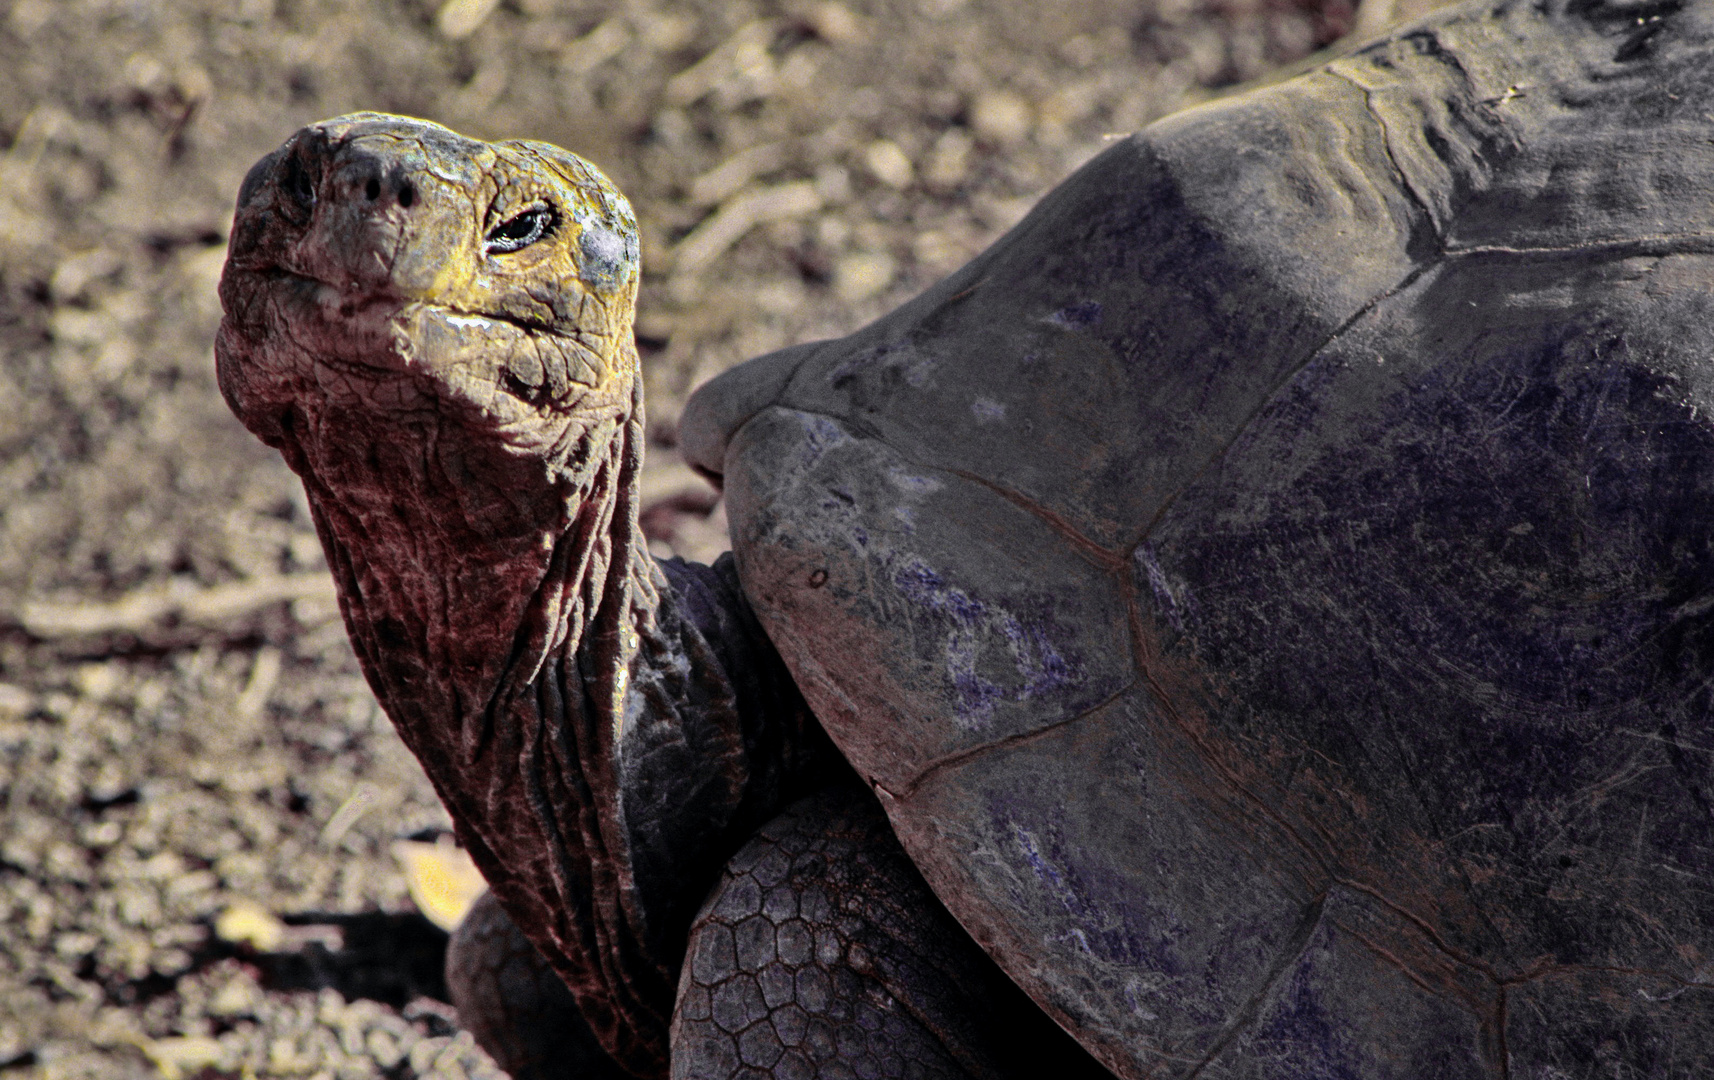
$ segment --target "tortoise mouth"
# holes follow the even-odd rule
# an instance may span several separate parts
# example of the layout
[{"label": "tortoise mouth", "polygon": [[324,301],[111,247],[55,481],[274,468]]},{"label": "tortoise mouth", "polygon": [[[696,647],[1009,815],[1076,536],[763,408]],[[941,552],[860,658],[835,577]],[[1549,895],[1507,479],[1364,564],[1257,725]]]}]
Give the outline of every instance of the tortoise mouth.
[{"label": "tortoise mouth", "polygon": [[614,377],[624,362],[624,348],[577,329],[400,295],[385,288],[346,291],[290,268],[271,266],[230,271],[221,289],[230,301],[216,345],[221,387],[233,409],[252,431],[275,446],[285,441],[289,417],[340,415],[340,424],[397,431],[401,439],[451,422],[472,438],[467,451],[537,459],[561,456],[574,433],[623,401],[625,380]]},{"label": "tortoise mouth", "polygon": [[266,312],[262,326],[230,314],[226,321],[258,348],[272,350],[287,341],[300,356],[299,364],[318,365],[350,374],[391,375],[418,374],[439,383],[456,374],[465,382],[485,371],[492,374],[485,380],[536,408],[574,404],[566,399],[601,388],[610,373],[611,341],[578,327],[560,325],[514,313],[495,312],[401,294],[385,287],[351,291],[285,266],[246,269],[232,278],[250,277],[249,289],[236,279],[230,283],[233,291],[261,294],[246,310]]}]

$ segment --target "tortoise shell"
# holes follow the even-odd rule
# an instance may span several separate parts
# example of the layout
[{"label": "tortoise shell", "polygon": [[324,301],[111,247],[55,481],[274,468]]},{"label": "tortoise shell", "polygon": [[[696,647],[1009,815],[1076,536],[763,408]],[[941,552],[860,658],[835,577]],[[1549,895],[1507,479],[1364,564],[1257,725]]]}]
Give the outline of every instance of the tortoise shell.
[{"label": "tortoise shell", "polygon": [[1714,167],[1714,2],[1512,1],[1455,8],[1289,82],[1171,116],[1094,158],[992,248],[917,299],[848,338],[793,347],[732,370],[698,392],[681,425],[690,458],[725,479],[735,555],[747,595],[832,738],[880,795],[901,841],[953,914],[1035,1000],[1121,1076],[1547,1077],[1600,1060],[1654,1076],[1714,1070]]}]

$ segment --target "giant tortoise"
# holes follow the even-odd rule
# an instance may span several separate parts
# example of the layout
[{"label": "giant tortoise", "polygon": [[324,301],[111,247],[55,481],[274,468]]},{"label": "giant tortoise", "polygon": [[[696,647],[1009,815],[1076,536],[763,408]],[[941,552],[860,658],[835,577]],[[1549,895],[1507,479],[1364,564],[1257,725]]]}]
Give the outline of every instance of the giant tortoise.
[{"label": "giant tortoise", "polygon": [[589,1068],[645,1076],[1005,1076],[1470,1078],[1711,1075],[1714,1048],[1714,1],[1494,0],[1437,15],[1289,82],[1173,115],[1100,154],[971,264],[865,330],[758,358],[701,388],[680,423],[686,457],[725,484],[734,552],[711,567],[651,559],[636,523],[644,424],[631,322],[638,272],[636,227],[625,200],[585,161],[538,142],[477,143],[425,122],[363,113],[307,127],[253,169],[238,198],[218,345],[220,384],[235,413],[303,478],[361,665],[508,913],[569,987]]}]

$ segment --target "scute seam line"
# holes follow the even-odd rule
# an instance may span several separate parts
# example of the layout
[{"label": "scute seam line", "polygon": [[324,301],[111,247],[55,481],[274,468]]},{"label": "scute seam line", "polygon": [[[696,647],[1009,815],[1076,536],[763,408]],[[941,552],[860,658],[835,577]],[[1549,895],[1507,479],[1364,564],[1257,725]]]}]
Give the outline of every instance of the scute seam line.
[{"label": "scute seam line", "polygon": [[[1079,549],[1080,553],[1100,569],[1117,572],[1123,570],[1127,562],[1127,555],[1108,550],[1084,534],[1059,514],[1037,503],[1025,495],[970,471],[953,467],[947,467],[942,470],[984,487],[1029,513],[1039,518]],[[923,468],[933,468],[918,464]]]},{"label": "scute seam line", "polygon": [[912,798],[932,774],[991,752],[1028,743],[1092,716],[1108,708],[1140,686],[1140,680],[1133,679],[1106,698],[1089,708],[1041,727],[1008,735],[993,741],[951,752],[931,760],[912,777],[896,792],[875,784],[895,799],[904,800]]},{"label": "scute seam line", "polygon": [[1316,897],[1305,906],[1290,937],[1256,990],[1232,1015],[1203,1058],[1184,1076],[1184,1080],[1195,1080],[1227,1047],[1236,1037],[1255,1023],[1264,1003],[1308,948],[1316,928],[1320,923],[1326,900],[1324,893]]},{"label": "scute seam line", "polygon": [[1230,450],[1273,403],[1281,392],[1353,326],[1381,304],[1409,288],[1425,274],[1441,265],[1444,260],[1443,255],[1414,268],[1394,285],[1378,293],[1349,316],[1312,349],[1308,349],[1301,361],[1284,372],[1260,398],[1254,408],[1237,424],[1229,437],[1211,453],[1200,468],[1165,499],[1134,540],[1126,546],[1127,559],[1134,558],[1137,550],[1146,542],[1181,497],[1219,464]]}]

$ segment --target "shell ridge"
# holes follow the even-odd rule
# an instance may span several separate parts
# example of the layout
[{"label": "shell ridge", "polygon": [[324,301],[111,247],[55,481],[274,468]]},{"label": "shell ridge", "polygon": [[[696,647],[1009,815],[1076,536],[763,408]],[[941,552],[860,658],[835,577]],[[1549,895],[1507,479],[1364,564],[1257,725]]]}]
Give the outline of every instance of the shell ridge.
[{"label": "shell ridge", "polygon": [[[1588,256],[1595,252],[1612,259],[1653,256],[1714,253],[1714,231],[1592,241],[1564,246],[1510,247],[1503,245],[1442,246],[1437,257],[1416,267],[1395,285],[1373,297],[1281,376],[1231,434],[1182,485],[1169,495],[1126,549],[1128,557],[1134,557],[1138,548],[1145,544],[1185,492],[1201,481],[1245,436],[1291,383],[1345,336],[1351,328],[1386,301],[1408,290],[1417,280],[1445,264],[1470,258],[1514,256],[1523,259],[1562,256]],[[1421,206],[1420,199],[1406,177],[1402,188]],[[1386,120],[1377,113],[1376,119],[1386,130]],[[1367,92],[1359,82],[1346,78],[1353,85]],[[1392,154],[1390,142],[1386,144],[1389,158]],[[1436,222],[1437,234],[1444,235]]]},{"label": "shell ridge", "polygon": [[1324,71],[1330,76],[1344,81],[1362,93],[1365,107],[1382,132],[1380,144],[1403,192],[1423,215],[1430,225],[1436,249],[1444,253],[1446,232],[1445,226],[1433,207],[1402,166],[1393,145],[1394,139],[1392,131],[1384,115],[1377,109],[1371,88],[1335,66],[1330,65]]},{"label": "shell ridge", "polygon": [[[1609,5],[1593,1],[1549,4],[1501,3],[1490,13],[1449,14],[1329,64],[1325,71],[1365,88],[1368,102],[1388,133],[1387,148],[1416,191],[1433,204],[1442,237],[1471,246],[1539,238],[1546,242],[1667,232],[1666,222],[1682,215],[1688,228],[1707,227],[1706,203],[1688,204],[1683,193],[1708,166],[1706,67],[1709,47],[1706,7],[1675,0],[1646,5]],[[1590,153],[1590,146],[1604,144],[1623,158]],[[1600,161],[1632,160],[1637,166],[1613,170]]]},{"label": "shell ridge", "polygon": [[[1279,381],[1233,434],[1183,486],[1175,490],[1129,551],[1134,560],[1142,548],[1154,539],[1156,531],[1187,492],[1206,482],[1208,476],[1280,402],[1290,389],[1330,353],[1340,348],[1360,322],[1387,302],[1408,292],[1420,281],[1442,271],[1448,273],[1471,260],[1490,259],[1516,265],[1529,266],[1561,258],[1582,260],[1591,266],[1621,263],[1631,259],[1714,255],[1714,233],[1698,233],[1679,236],[1651,237],[1638,240],[1621,240],[1556,247],[1514,248],[1487,246],[1449,249],[1444,257],[1417,269],[1393,288],[1375,298],[1326,339],[1307,358]],[[1589,257],[1596,252],[1603,258]]]},{"label": "shell ridge", "polygon": [[[803,365],[820,352],[829,340],[807,342],[758,357],[727,371],[704,383],[687,403],[679,419],[679,437],[682,456],[692,467],[714,476],[724,475],[726,451],[743,428],[771,408],[780,407]],[[788,351],[798,353],[779,370],[779,362]],[[760,400],[750,395],[755,389],[764,391]]]},{"label": "shell ridge", "polygon": [[[974,472],[954,467],[938,469],[982,486],[1040,519],[1069,541],[1087,558],[1099,568],[1110,571],[1124,569],[1127,558],[1102,546],[1079,530],[1062,515],[1040,504],[1024,494]],[[937,468],[904,458],[918,468]]]},{"label": "shell ridge", "polygon": [[1492,244],[1448,246],[1445,250],[1446,256],[1458,259],[1477,256],[1504,256],[1535,257],[1603,255],[1613,259],[1654,256],[1663,257],[1675,255],[1714,254],[1714,231],[1698,231],[1682,233],[1658,234],[1640,237],[1593,240],[1577,244],[1558,246],[1513,246]]},{"label": "shell ridge", "polygon": [[[1479,97],[1471,73],[1435,31],[1442,28],[1432,25],[1380,43],[1351,58],[1331,63],[1324,71],[1363,91],[1365,106],[1381,127],[1386,157],[1400,173],[1406,193],[1425,207],[1437,238],[1443,243],[1457,217],[1456,202],[1493,170],[1481,153],[1483,144],[1497,134],[1494,117],[1481,117],[1465,106]],[[1407,47],[1413,59],[1424,58],[1436,62],[1434,73],[1415,71],[1407,77],[1400,70]],[[1428,94],[1411,92],[1424,83],[1436,84],[1439,92]],[[1416,121],[1405,130],[1387,116]]]}]

